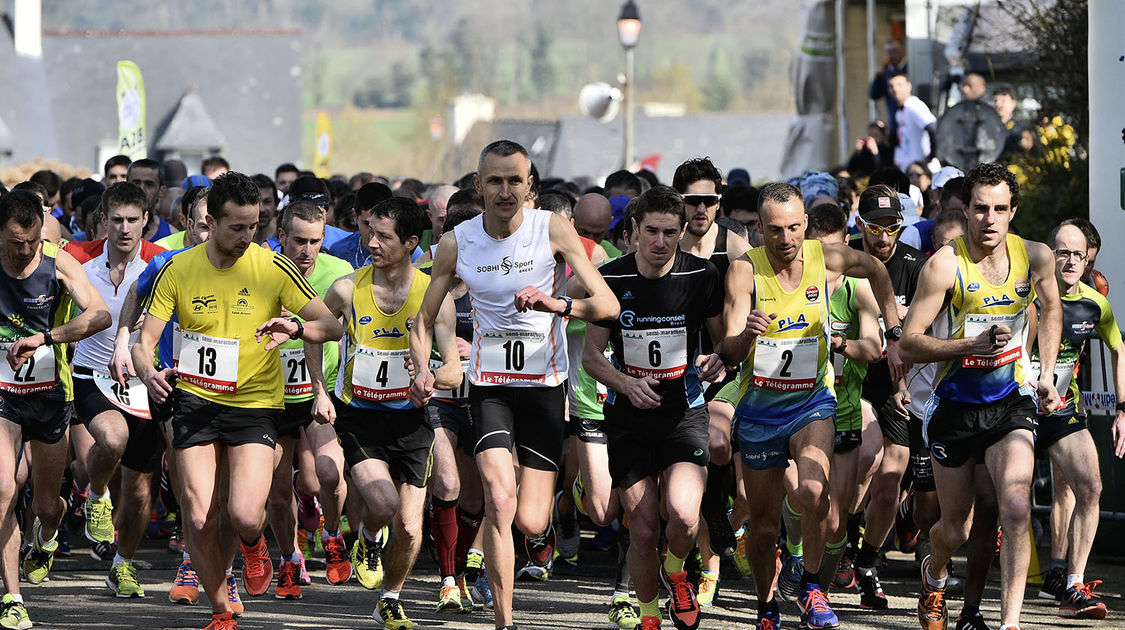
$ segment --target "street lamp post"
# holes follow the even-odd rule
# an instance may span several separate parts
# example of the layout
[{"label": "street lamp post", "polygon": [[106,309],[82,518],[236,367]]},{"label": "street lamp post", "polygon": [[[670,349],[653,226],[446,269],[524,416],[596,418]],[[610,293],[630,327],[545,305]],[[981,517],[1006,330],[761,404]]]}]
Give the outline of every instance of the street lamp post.
[{"label": "street lamp post", "polygon": [[634,49],[638,42],[642,25],[642,21],[638,10],[633,0],[627,0],[622,6],[617,22],[619,40],[624,49],[626,66],[625,77],[625,96],[624,163],[623,168],[629,169],[635,160],[634,146]]}]

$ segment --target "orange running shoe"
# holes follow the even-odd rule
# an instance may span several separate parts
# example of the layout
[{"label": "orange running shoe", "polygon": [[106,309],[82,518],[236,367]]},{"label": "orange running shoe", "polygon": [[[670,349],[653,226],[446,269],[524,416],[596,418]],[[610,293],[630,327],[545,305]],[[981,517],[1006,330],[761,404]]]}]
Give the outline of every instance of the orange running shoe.
[{"label": "orange running shoe", "polygon": [[275,598],[292,600],[301,599],[302,595],[299,579],[300,568],[298,564],[293,561],[280,563],[278,572]]},{"label": "orange running shoe", "polygon": [[252,547],[240,542],[240,547],[243,558],[243,567],[242,574],[247,592],[250,596],[258,596],[264,594],[268,589],[273,580],[274,570],[264,536],[263,534]]},{"label": "orange running shoe", "polygon": [[193,605],[197,603],[200,595],[198,576],[194,570],[190,561],[184,561],[179,567],[171,589],[169,593],[169,599],[172,603]]},{"label": "orange running shoe", "polygon": [[921,628],[925,630],[946,630],[948,618],[946,603],[944,598],[946,589],[931,586],[926,579],[931,557],[927,556],[923,561],[921,569],[922,576],[918,607],[918,616]]},{"label": "orange running shoe", "polygon": [[213,613],[212,623],[203,630],[237,630],[238,625],[231,612],[226,612],[222,613]]},{"label": "orange running shoe", "polygon": [[241,601],[238,591],[238,587],[236,579],[232,574],[228,574],[226,578],[228,590],[228,602],[231,607],[231,611],[234,617],[240,617],[244,612],[244,606]]},{"label": "orange running shoe", "polygon": [[345,583],[352,577],[352,567],[345,541],[342,534],[325,538],[323,544],[326,561],[326,577],[328,582],[333,585],[340,585]]}]

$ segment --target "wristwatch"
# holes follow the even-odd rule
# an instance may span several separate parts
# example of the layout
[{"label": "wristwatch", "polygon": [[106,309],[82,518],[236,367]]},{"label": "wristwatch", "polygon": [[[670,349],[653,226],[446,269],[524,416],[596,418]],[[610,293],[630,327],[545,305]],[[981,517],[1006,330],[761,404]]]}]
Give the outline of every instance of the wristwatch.
[{"label": "wristwatch", "polygon": [[560,317],[568,317],[571,313],[573,305],[573,300],[571,297],[564,295],[557,297],[566,303],[564,310],[557,315]]},{"label": "wristwatch", "polygon": [[297,325],[297,329],[294,333],[290,334],[290,338],[295,340],[303,337],[304,331],[303,323],[296,317],[293,317],[289,320]]},{"label": "wristwatch", "polygon": [[885,331],[884,336],[887,340],[894,341],[898,341],[901,339],[903,332],[901,325],[897,325]]},{"label": "wristwatch", "polygon": [[1125,402],[1118,402],[1115,406],[1115,410],[1119,412],[1125,412]]},{"label": "wristwatch", "polygon": [[51,331],[49,327],[41,331],[44,337],[44,344],[42,345],[50,346],[54,344],[54,342]]}]

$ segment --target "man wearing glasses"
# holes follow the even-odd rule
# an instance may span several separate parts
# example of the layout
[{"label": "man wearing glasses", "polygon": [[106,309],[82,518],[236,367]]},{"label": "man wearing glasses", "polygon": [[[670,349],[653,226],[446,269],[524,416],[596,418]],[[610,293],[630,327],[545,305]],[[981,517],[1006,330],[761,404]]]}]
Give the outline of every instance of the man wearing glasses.
[{"label": "man wearing glasses", "polygon": [[[900,483],[913,453],[921,453],[925,448],[921,438],[920,419],[910,417],[906,407],[910,399],[904,381],[893,381],[886,359],[869,365],[861,397],[874,409],[883,438],[883,457],[870,485],[870,498],[865,514],[866,526],[863,541],[855,561],[856,573],[865,601],[885,600],[879,592],[879,582],[876,569],[880,548],[894,523],[900,491]],[[883,263],[893,284],[900,319],[905,317],[927,257],[922,252],[899,241],[903,229],[902,205],[897,193],[885,184],[867,187],[859,199],[857,224],[862,238],[852,242],[853,247],[859,247]],[[897,341],[901,335],[901,327],[884,330],[886,339]],[[933,492],[931,488],[921,488],[921,492]],[[874,609],[887,606],[881,601]],[[914,431],[910,430],[912,421],[917,424]]]}]

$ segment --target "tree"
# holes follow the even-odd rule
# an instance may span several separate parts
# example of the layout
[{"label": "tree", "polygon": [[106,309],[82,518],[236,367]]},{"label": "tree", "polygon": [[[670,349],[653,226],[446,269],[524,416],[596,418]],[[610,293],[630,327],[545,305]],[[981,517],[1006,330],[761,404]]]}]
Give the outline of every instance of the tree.
[{"label": "tree", "polygon": [[541,24],[537,24],[535,41],[531,51],[531,78],[536,94],[540,96],[551,94],[555,88],[555,73],[551,53],[552,37],[546,28]]}]

